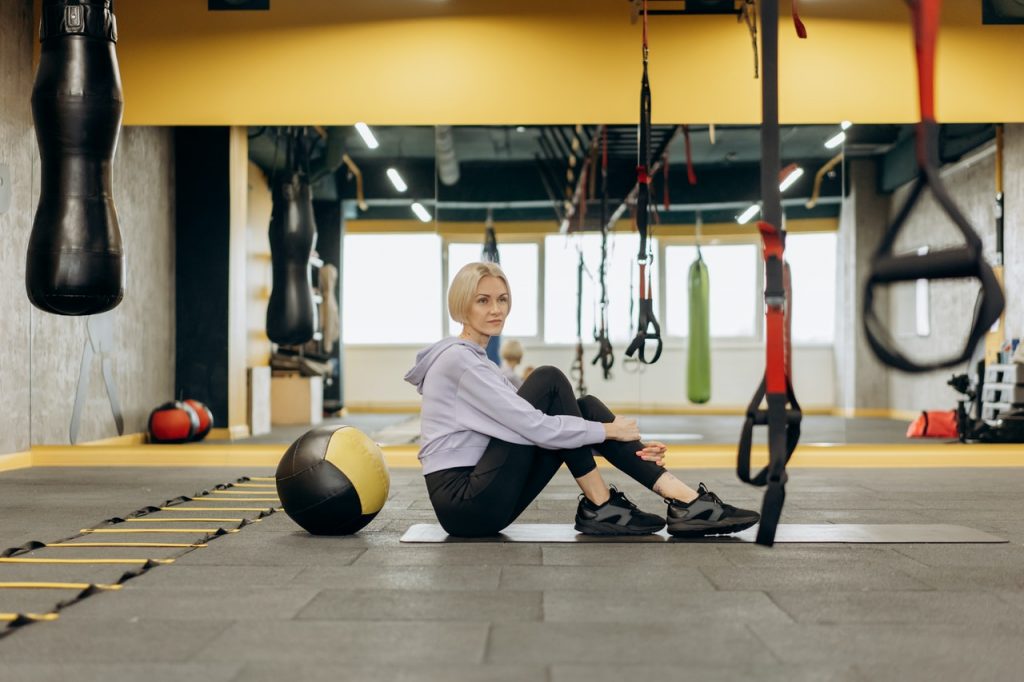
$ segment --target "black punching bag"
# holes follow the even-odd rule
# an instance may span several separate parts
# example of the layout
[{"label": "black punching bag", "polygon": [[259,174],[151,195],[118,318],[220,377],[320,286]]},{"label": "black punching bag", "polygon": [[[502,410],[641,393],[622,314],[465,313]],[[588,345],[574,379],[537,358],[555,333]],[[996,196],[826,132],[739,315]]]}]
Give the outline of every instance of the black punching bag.
[{"label": "black punching bag", "polygon": [[40,34],[41,52],[31,102],[41,161],[41,192],[28,247],[25,287],[30,301],[42,311],[65,315],[91,315],[113,309],[123,298],[125,278],[122,244],[112,194],[112,162],[121,125],[123,101],[115,47],[116,27],[111,0],[43,0]]},{"label": "black punching bag", "polygon": [[299,345],[311,340],[316,329],[316,310],[312,292],[310,258],[316,237],[316,228],[313,210],[311,188],[304,174],[296,172],[276,181],[272,189],[273,207],[269,233],[272,261],[273,284],[267,310],[266,328],[269,340],[281,345]]}]

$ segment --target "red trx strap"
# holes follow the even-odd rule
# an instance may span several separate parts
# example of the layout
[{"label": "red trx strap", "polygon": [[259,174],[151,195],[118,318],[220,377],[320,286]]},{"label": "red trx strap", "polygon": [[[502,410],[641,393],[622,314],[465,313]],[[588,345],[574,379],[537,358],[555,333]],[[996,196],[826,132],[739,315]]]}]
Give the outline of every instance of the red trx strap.
[{"label": "red trx strap", "polygon": [[[643,2],[643,69],[640,104],[640,116],[638,136],[637,187],[636,225],[640,236],[637,260],[639,265],[640,288],[637,334],[625,352],[628,358],[638,353],[638,360],[645,364],[654,364],[662,353],[662,340],[660,334],[660,326],[654,314],[652,296],[651,275],[648,269],[654,259],[648,244],[648,229],[650,216],[654,210],[651,200],[651,178],[649,173],[650,163],[651,94],[648,77],[647,0]],[[654,357],[648,360],[645,355],[646,343],[649,339],[657,342]]]},{"label": "red trx strap", "polygon": [[[778,0],[764,0],[761,4],[764,61],[762,79],[761,188],[764,220],[757,224],[764,244],[766,325],[766,369],[764,377],[749,406],[738,449],[737,474],[742,481],[766,488],[756,542],[769,547],[773,544],[785,498],[786,466],[799,440],[802,415],[787,374],[786,295],[784,252],[785,232],[781,229],[782,215],[781,196],[779,188],[780,146],[778,106]],[[750,458],[754,425],[768,425],[769,463],[755,477],[750,475]],[[760,409],[761,402],[767,399],[767,410]]]},{"label": "red trx strap", "polygon": [[[1001,315],[1005,302],[999,282],[983,256],[982,242],[950,197],[939,176],[939,128],[934,116],[934,61],[941,5],[941,0],[907,0],[912,10],[918,73],[921,120],[916,129],[916,151],[919,172],[907,200],[886,232],[874,256],[863,299],[864,330],[870,346],[878,358],[887,365],[908,372],[923,372],[959,364],[970,360],[976,346]],[[930,362],[918,362],[908,358],[899,350],[893,336],[875,313],[873,302],[875,286],[905,281],[972,278],[980,281],[982,294],[966,344],[958,355]],[[902,228],[925,189],[930,189],[942,211],[961,234],[965,242],[963,246],[934,250],[926,254],[894,255],[893,247]]]}]

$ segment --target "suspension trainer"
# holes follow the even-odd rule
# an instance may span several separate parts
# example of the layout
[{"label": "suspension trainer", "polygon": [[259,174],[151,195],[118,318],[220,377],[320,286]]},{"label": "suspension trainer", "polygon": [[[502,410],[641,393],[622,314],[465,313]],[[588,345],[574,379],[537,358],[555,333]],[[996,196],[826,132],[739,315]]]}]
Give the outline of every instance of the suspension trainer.
[{"label": "suspension trainer", "polygon": [[594,365],[600,363],[605,381],[611,378],[611,369],[614,364],[614,354],[608,335],[608,302],[606,281],[607,267],[607,246],[609,226],[608,164],[608,135],[607,126],[603,126],[601,133],[601,178],[600,182],[601,246],[600,262],[598,274],[600,293],[598,324],[594,337],[598,345],[598,353],[590,363]]},{"label": "suspension trainer", "polygon": [[[648,19],[647,0],[643,2],[642,56],[643,65],[638,133],[636,226],[640,237],[637,258],[639,269],[639,296],[637,302],[638,314],[636,335],[626,350],[626,356],[631,358],[636,355],[642,364],[652,364],[658,361],[662,352],[662,341],[659,324],[653,310],[651,271],[653,263],[653,251],[649,239],[649,227],[655,208],[651,201],[650,150],[651,122],[651,94],[648,76],[648,60],[649,54],[647,33]],[[656,342],[654,355],[649,360],[645,353],[648,340]]]},{"label": "suspension trainer", "polygon": [[[940,0],[909,0],[915,40],[921,119],[916,130],[916,151],[918,174],[907,200],[890,225],[873,257],[873,265],[865,286],[863,301],[864,328],[869,344],[877,357],[886,365],[908,372],[925,372],[967,362],[990,327],[999,320],[1005,304],[1003,293],[992,269],[984,259],[982,242],[952,200],[939,176],[939,128],[934,115],[934,61],[941,5]],[[875,289],[878,285],[922,279],[932,280],[972,278],[981,282],[980,298],[966,344],[957,355],[929,362],[918,362],[908,358],[898,349],[891,333],[876,314],[873,303]],[[964,246],[934,250],[924,254],[895,255],[892,250],[898,236],[925,189],[930,189],[939,207],[964,238]]]},{"label": "suspension trainer", "polygon": [[[785,233],[781,226],[783,217],[779,185],[780,159],[780,140],[778,110],[778,0],[766,0],[760,4],[763,38],[761,162],[760,179],[763,210],[758,226],[763,242],[763,254],[765,266],[766,366],[765,374],[748,408],[738,449],[737,474],[742,481],[766,488],[756,542],[761,545],[772,546],[785,498],[786,466],[799,440],[802,414],[787,373],[786,350],[786,295],[784,254]],[[769,463],[755,477],[750,475],[750,458],[754,425],[768,425]],[[766,398],[767,410],[759,407]]]}]

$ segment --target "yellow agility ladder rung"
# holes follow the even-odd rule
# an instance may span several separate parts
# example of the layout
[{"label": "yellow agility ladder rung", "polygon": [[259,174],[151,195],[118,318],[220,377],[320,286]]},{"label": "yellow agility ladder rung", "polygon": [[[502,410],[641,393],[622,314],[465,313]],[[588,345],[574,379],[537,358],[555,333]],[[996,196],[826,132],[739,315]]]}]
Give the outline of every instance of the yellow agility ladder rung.
[{"label": "yellow agility ladder rung", "polygon": [[[80,533],[95,534],[134,534],[138,533],[149,534],[161,533],[166,534],[183,533],[187,534],[192,533],[208,534],[217,532],[222,529],[212,528],[197,528],[179,529],[157,528],[127,528],[125,529],[80,529]],[[223,531],[226,533],[237,533],[239,529],[231,529]]]},{"label": "yellow agility ladder rung", "polygon": [[[239,511],[264,512],[274,507],[261,507],[257,508],[251,507],[181,507],[175,506],[173,507],[161,507],[160,511],[202,511],[206,512],[215,511]],[[283,509],[279,508],[275,511],[283,511]]]},{"label": "yellow agility ladder rung", "polygon": [[253,481],[266,482],[272,481],[276,482],[276,477],[249,477],[249,481]]},{"label": "yellow agility ladder rung", "polygon": [[33,613],[8,613],[0,612],[0,622],[13,622],[19,620],[25,620],[35,622],[49,622],[56,621],[59,616],[57,613],[47,613],[43,614]]},{"label": "yellow agility ladder rung", "polygon": [[279,498],[275,497],[226,497],[222,498],[207,496],[192,498],[192,502],[225,502],[229,503],[244,502],[280,502]]},{"label": "yellow agility ladder rung", "polygon": [[272,484],[266,483],[235,483],[230,487],[251,488],[267,488],[276,489],[276,483]]},{"label": "yellow agility ladder rung", "polygon": [[81,542],[77,543],[60,543],[43,545],[48,548],[63,548],[126,547],[153,548],[198,548],[207,547],[208,545],[204,543],[160,543],[138,542]]},{"label": "yellow agility ladder rung", "polygon": [[[216,495],[262,495],[271,497],[269,491],[265,492],[256,490],[240,490],[236,491],[228,490],[212,490],[207,493],[207,495],[194,496],[193,499],[198,499],[204,497]],[[272,497],[277,498],[277,494],[273,494]]]},{"label": "yellow agility ladder rung", "polygon": [[155,523],[188,522],[219,523],[240,523],[246,520],[242,518],[219,518],[197,517],[182,517],[178,518],[139,518],[125,519],[124,523]]},{"label": "yellow agility ladder rung", "polygon": [[102,590],[116,591],[122,589],[122,585],[116,584],[71,583],[49,582],[0,582],[0,589],[71,589],[82,590],[92,587]]},{"label": "yellow agility ladder rung", "polygon": [[8,557],[4,558],[0,558],[0,563],[37,564],[93,564],[106,565],[110,564],[117,565],[145,565],[148,561],[157,564],[169,564],[174,562],[174,559],[65,559],[35,558]]}]

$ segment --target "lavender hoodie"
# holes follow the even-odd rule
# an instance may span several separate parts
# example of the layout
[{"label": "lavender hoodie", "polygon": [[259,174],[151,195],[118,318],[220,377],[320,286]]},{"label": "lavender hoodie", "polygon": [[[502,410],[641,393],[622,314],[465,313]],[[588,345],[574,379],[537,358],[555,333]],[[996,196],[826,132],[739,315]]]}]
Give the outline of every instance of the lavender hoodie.
[{"label": "lavender hoodie", "polygon": [[455,467],[476,466],[492,437],[516,444],[532,444],[548,449],[569,449],[602,442],[605,438],[604,425],[599,422],[591,422],[575,416],[548,416],[517,394],[516,390],[479,345],[456,337],[448,337],[420,351],[415,366],[405,375],[405,380],[414,385],[423,397],[421,413],[421,447],[419,455],[424,474]]}]

